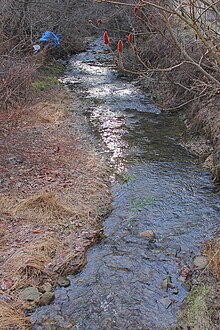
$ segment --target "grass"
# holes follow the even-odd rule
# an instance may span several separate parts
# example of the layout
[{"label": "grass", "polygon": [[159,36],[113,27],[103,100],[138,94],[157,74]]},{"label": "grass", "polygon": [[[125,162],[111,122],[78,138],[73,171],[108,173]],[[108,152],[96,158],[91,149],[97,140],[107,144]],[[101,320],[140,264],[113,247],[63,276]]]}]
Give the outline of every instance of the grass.
[{"label": "grass", "polygon": [[56,86],[59,82],[57,78],[55,77],[44,77],[44,78],[37,80],[36,81],[32,83],[32,87],[37,91],[44,91]]},{"label": "grass", "polygon": [[220,241],[218,238],[214,238],[211,240],[206,242],[204,247],[203,254],[207,256],[209,262],[206,271],[203,271],[198,277],[198,284],[194,286],[186,299],[182,310],[179,317],[180,323],[184,325],[186,324],[194,330],[213,330],[220,329],[216,323],[220,321],[214,317],[219,313],[219,296],[218,289],[220,274]]},{"label": "grass", "polygon": [[142,198],[136,198],[130,202],[131,207],[133,212],[139,212],[145,207],[148,205],[152,204],[155,200],[156,200],[154,196],[146,196]]},{"label": "grass", "polygon": [[[0,328],[21,330],[28,329],[29,323],[22,314],[13,312],[13,305],[23,304],[19,297],[20,289],[30,286],[38,287],[48,281],[55,286],[57,278],[60,274],[67,274],[79,272],[86,263],[86,253],[89,247],[101,238],[102,234],[98,235],[101,229],[100,222],[110,209],[111,195],[109,188],[109,171],[104,163],[87,140],[82,117],[76,114],[78,103],[71,99],[72,113],[66,111],[70,106],[68,94],[56,88],[38,98],[34,104],[23,111],[21,117],[15,118],[16,136],[16,148],[14,148],[13,139],[8,142],[7,147],[1,152],[1,160],[7,159],[8,155],[12,153],[17,157],[27,160],[22,164],[22,187],[5,182],[6,193],[0,194],[0,213],[1,217],[0,232],[1,245],[0,250],[1,283],[5,285],[5,292],[11,299],[9,305],[0,305]],[[39,148],[35,133],[36,126],[40,132],[39,138],[42,144]],[[9,170],[13,179],[17,180],[14,175],[15,167],[11,167]],[[8,174],[6,170],[0,174],[4,175]],[[17,123],[18,118],[22,124]]]},{"label": "grass", "polygon": [[61,223],[71,217],[75,218],[80,215],[74,210],[73,206],[69,206],[63,201],[53,192],[44,192],[46,193],[36,194],[30,197],[28,197],[21,201],[15,206],[14,211],[15,216],[16,215],[29,217],[28,218],[33,221],[37,221],[39,223],[45,223],[49,222],[50,223],[54,222],[57,223]]},{"label": "grass", "polygon": [[59,77],[64,73],[65,69],[65,67],[56,63],[55,64],[46,66],[42,69],[41,77],[32,83],[32,86],[36,92],[45,91],[57,86],[59,83]]},{"label": "grass", "polygon": [[212,317],[212,312],[208,301],[208,297],[213,294],[213,288],[211,285],[207,285],[201,282],[198,286],[194,286],[192,290],[189,294],[185,302],[185,306],[182,313],[180,317],[180,322],[184,325],[186,324],[195,330],[209,330],[214,329],[211,317]]},{"label": "grass", "polygon": [[118,179],[121,184],[127,184],[133,180],[134,178],[133,174],[130,173],[126,171],[125,171],[123,172],[122,172],[117,175]]},{"label": "grass", "polygon": [[32,284],[32,281],[36,282],[43,274],[47,275],[46,269],[51,262],[54,257],[55,257],[56,251],[61,243],[57,235],[51,234],[51,237],[45,237],[47,236],[32,239],[29,243],[24,244],[23,248],[19,249],[9,257],[3,265],[1,269],[4,269],[4,275],[8,277],[13,277],[16,273],[16,281],[12,289],[22,286],[27,286],[27,284]]}]

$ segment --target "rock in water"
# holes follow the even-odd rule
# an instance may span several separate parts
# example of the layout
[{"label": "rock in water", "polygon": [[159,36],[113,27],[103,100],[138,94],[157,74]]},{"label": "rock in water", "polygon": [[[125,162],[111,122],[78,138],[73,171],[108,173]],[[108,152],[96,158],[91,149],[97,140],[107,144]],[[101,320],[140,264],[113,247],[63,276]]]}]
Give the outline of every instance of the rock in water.
[{"label": "rock in water", "polygon": [[43,293],[39,299],[39,302],[38,302],[40,306],[45,306],[50,304],[55,298],[55,297],[54,293],[50,292],[45,292],[44,295]]},{"label": "rock in water", "polygon": [[208,259],[204,256],[198,256],[196,257],[195,257],[193,261],[193,265],[194,265],[196,269],[201,270],[205,268],[206,268],[206,267],[208,264]]},{"label": "rock in water", "polygon": [[59,277],[57,282],[59,286],[64,287],[68,287],[70,284],[70,280],[68,278],[60,276],[61,277]]},{"label": "rock in water", "polygon": [[150,241],[153,241],[155,238],[156,237],[154,231],[152,230],[148,230],[144,231],[140,233],[139,234],[140,237],[144,237]]},{"label": "rock in water", "polygon": [[20,296],[21,299],[24,300],[29,301],[33,301],[37,299],[41,296],[41,294],[38,290],[37,288],[33,287],[28,287],[21,291]]}]

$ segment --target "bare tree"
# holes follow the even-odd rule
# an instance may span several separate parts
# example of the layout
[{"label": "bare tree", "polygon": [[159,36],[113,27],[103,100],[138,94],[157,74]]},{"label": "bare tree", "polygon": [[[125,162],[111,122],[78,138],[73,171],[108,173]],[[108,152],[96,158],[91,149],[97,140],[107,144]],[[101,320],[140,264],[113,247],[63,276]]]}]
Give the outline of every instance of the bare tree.
[{"label": "bare tree", "polygon": [[[124,1],[103,0],[97,2],[110,3],[118,7],[122,7],[127,8],[127,26],[130,26],[130,31],[133,35],[133,42],[128,43],[131,49],[130,53],[134,55],[133,59],[138,64],[134,70],[128,70],[126,66],[127,57],[129,52],[124,52],[124,57],[121,53],[119,57],[120,68],[126,71],[132,71],[137,74],[149,74],[153,72],[170,73],[179,69],[189,67],[188,71],[191,70],[190,75],[191,86],[184,86],[181,82],[177,82],[183,89],[196,91],[197,96],[199,90],[202,96],[207,91],[212,91],[215,93],[220,88],[220,51],[219,47],[220,35],[219,17],[220,7],[220,1],[210,0],[180,0]],[[165,60],[157,62],[156,53],[159,49],[158,58],[160,52],[164,51]],[[171,57],[171,52],[175,51],[176,48],[176,55]],[[166,64],[161,67],[161,63]]]}]

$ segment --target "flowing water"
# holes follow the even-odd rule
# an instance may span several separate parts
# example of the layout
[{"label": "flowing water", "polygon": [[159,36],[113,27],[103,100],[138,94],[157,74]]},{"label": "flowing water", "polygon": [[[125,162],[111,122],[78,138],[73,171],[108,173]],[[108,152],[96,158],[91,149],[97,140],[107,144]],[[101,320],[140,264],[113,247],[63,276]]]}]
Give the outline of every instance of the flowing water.
[{"label": "flowing water", "polygon": [[[104,231],[106,238],[89,250],[87,264],[82,272],[75,276],[70,276],[71,286],[67,288],[56,288],[56,300],[49,306],[39,308],[32,316],[35,330],[42,329],[75,329],[68,326],[74,322],[77,330],[147,330],[168,329],[175,325],[177,312],[186,293],[185,288],[177,279],[181,265],[190,265],[194,255],[198,254],[202,243],[216,232],[220,215],[219,196],[215,195],[210,175],[200,164],[181,147],[180,143],[183,127],[176,116],[162,114],[150,101],[149,97],[141,91],[136,83],[119,76],[112,66],[111,57],[104,51],[99,51],[103,48],[101,40],[97,40],[90,45],[90,49],[72,58],[67,76],[64,80],[83,101],[88,119],[95,135],[110,159],[115,171],[115,179],[111,186],[114,198],[112,214],[104,221]],[[169,275],[180,293],[174,294],[174,289],[162,290],[161,283]],[[149,241],[139,233],[152,229],[156,236],[155,240]],[[46,325],[49,319],[52,326]]]}]

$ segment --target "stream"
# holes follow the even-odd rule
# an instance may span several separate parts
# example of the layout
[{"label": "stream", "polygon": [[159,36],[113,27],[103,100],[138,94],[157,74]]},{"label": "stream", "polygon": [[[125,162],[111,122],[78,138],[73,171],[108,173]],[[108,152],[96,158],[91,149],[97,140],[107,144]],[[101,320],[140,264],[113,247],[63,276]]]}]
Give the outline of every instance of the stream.
[{"label": "stream", "polygon": [[[87,264],[81,273],[70,277],[71,285],[67,288],[57,288],[55,292],[56,298],[51,305],[39,308],[31,317],[34,330],[49,329],[106,330],[164,330],[176,326],[177,313],[187,292],[186,287],[178,280],[180,268],[184,265],[191,265],[193,257],[200,254],[202,243],[217,232],[220,212],[219,196],[215,194],[210,174],[203,166],[180,145],[184,128],[177,115],[162,114],[152,103],[149,96],[144,94],[135,81],[118,74],[113,65],[111,56],[106,52],[102,44],[102,40],[98,39],[90,44],[90,48],[85,52],[73,56],[70,62],[69,69],[63,80],[85,104],[84,110],[94,135],[99,142],[102,150],[109,158],[115,173],[112,181],[113,211],[103,224],[105,237],[102,241],[91,248],[88,253]],[[161,282],[170,275],[177,290],[176,292],[170,287],[167,292],[161,289]],[[154,230],[155,239],[149,241],[142,233],[148,230]]]}]

